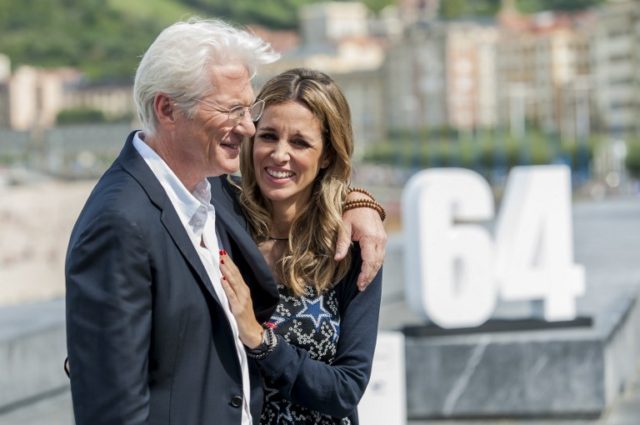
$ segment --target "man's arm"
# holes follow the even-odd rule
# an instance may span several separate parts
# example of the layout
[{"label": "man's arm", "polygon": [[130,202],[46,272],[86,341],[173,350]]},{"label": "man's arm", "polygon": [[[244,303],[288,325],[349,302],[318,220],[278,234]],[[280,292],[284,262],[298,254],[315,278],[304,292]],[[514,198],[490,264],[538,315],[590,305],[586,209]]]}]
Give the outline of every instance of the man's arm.
[{"label": "man's arm", "polygon": [[148,364],[151,324],[151,279],[146,256],[147,251],[142,243],[137,227],[115,213],[103,212],[72,239],[67,257],[66,276],[67,341],[71,373],[70,373],[75,421],[76,425],[122,424],[147,424],[149,412]]},{"label": "man's arm", "polygon": [[[340,260],[346,256],[352,241],[356,241],[360,244],[362,260],[362,267],[357,280],[357,287],[362,291],[371,283],[381,267],[384,259],[387,237],[380,213],[374,208],[363,207],[350,209],[343,212],[344,230],[339,233],[337,242],[335,259]],[[346,202],[364,199],[372,200],[367,192],[351,191],[347,196]]]}]

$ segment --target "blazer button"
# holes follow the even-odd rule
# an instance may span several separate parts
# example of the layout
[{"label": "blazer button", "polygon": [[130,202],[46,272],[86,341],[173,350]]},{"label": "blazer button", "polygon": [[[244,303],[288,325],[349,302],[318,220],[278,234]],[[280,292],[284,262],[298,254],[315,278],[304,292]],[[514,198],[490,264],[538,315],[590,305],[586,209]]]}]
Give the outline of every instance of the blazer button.
[{"label": "blazer button", "polygon": [[233,407],[237,408],[242,406],[243,399],[242,396],[238,395],[234,395],[231,400],[230,403]]}]

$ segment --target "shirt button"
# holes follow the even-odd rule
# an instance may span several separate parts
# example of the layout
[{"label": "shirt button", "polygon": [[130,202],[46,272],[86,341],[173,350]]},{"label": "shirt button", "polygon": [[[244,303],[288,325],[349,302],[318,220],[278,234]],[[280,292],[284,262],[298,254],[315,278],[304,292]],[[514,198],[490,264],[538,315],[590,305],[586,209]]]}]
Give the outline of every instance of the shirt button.
[{"label": "shirt button", "polygon": [[241,406],[242,406],[243,399],[242,396],[238,395],[234,395],[231,400],[230,402],[231,406],[237,408]]}]

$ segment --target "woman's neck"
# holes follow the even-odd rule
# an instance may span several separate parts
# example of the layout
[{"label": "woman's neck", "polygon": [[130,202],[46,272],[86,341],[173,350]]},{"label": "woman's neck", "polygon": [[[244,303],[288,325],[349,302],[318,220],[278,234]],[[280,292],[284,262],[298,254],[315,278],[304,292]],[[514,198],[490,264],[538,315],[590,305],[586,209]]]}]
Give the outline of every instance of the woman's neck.
[{"label": "woman's neck", "polygon": [[282,256],[287,249],[289,237],[289,232],[295,216],[295,208],[286,208],[280,203],[271,204],[271,224],[269,230],[268,239],[258,245],[261,252],[272,272],[275,276],[277,274],[274,267],[277,262]]},{"label": "woman's neck", "polygon": [[279,276],[279,272],[276,268],[276,266],[287,250],[288,246],[288,240],[280,240],[268,239],[258,244],[258,248],[266,262],[274,277]]},{"label": "woman's neck", "polygon": [[284,205],[281,203],[272,203],[271,207],[271,224],[269,237],[272,239],[284,239],[288,238],[291,227],[297,213],[297,208],[293,205]]}]

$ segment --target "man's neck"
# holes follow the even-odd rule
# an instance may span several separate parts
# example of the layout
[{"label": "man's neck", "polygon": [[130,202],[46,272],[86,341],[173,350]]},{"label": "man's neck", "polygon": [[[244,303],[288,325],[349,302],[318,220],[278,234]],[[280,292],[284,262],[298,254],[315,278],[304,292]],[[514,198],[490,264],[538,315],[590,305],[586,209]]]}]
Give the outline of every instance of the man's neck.
[{"label": "man's neck", "polygon": [[194,167],[186,165],[192,163],[188,158],[182,158],[182,154],[179,150],[172,149],[173,144],[162,138],[155,136],[146,136],[142,133],[140,137],[150,148],[156,152],[173,172],[182,183],[188,191],[192,193],[199,182],[203,181],[206,177],[194,172]]}]

